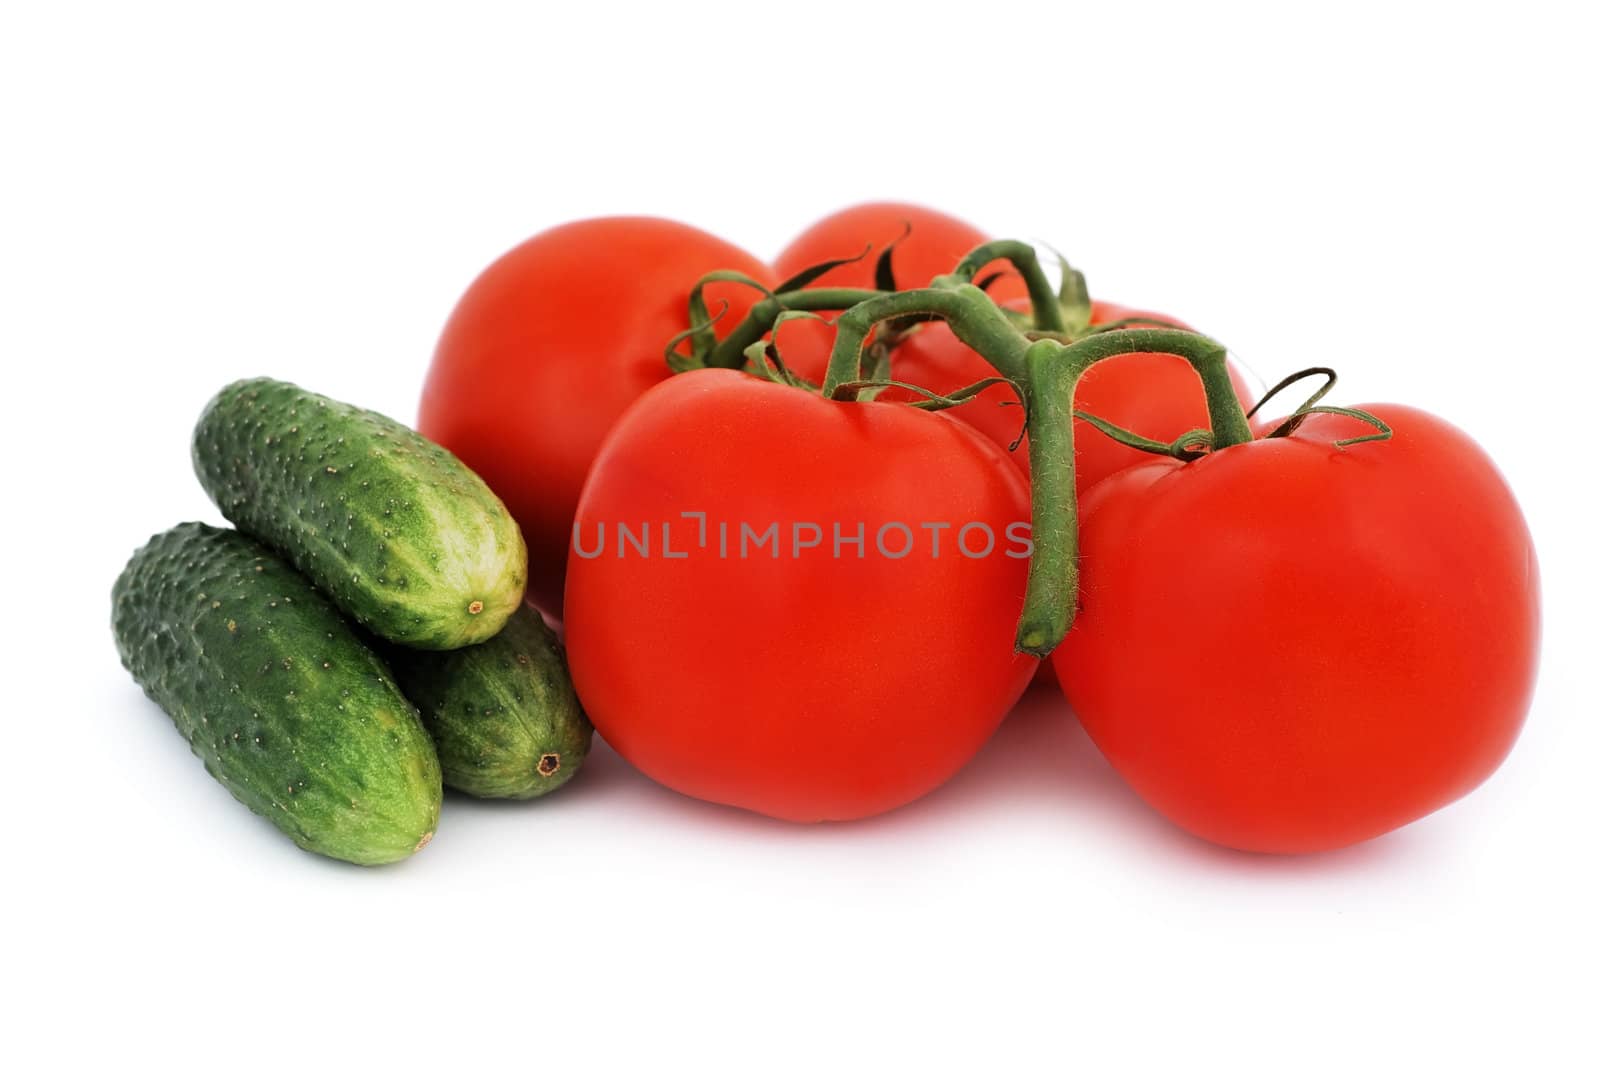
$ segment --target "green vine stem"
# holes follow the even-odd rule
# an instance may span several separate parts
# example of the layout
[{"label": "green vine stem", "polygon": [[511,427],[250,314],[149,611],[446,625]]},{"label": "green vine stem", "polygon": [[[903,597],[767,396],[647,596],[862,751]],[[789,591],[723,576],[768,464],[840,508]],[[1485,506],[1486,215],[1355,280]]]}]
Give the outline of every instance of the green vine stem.
[{"label": "green vine stem", "polygon": [[722,340],[713,347],[705,360],[706,367],[737,368],[742,366],[747,349],[774,328],[783,313],[793,311],[813,312],[846,310],[882,293],[876,290],[849,288],[794,289],[783,293],[770,294],[755,304],[740,323]]},{"label": "green vine stem", "polygon": [[1031,344],[1025,352],[1023,388],[1028,414],[1032,537],[1035,549],[1029,560],[1026,594],[1015,640],[1016,650],[1045,658],[1066,634],[1076,611],[1079,592],[1076,467],[1073,408],[1076,385],[1091,361],[1054,340],[1044,338]]},{"label": "green vine stem", "polygon": [[966,282],[949,289],[938,288],[901,291],[871,297],[840,315],[835,323],[835,340],[822,389],[823,394],[832,398],[840,384],[860,380],[862,348],[874,325],[905,316],[934,316],[946,321],[957,338],[980,354],[1005,378],[1017,379],[1023,371],[1023,356],[1030,342],[979,287]]},{"label": "green vine stem", "polygon": [[[819,312],[848,310],[871,298],[886,296],[894,291],[843,287],[804,289],[796,286],[809,278],[806,272],[774,292],[739,274],[715,272],[702,279],[691,302],[691,329],[674,338],[668,360],[680,370],[703,365],[697,360],[672,361],[676,345],[687,337],[698,337],[709,331],[716,318],[705,315],[700,290],[707,281],[741,281],[760,290],[763,296],[725,338],[704,348],[703,367],[742,368],[748,348],[772,331],[783,313],[791,311]],[[997,260],[1009,261],[1026,283],[1031,307],[1031,328],[1040,332],[1064,337],[1068,328],[1066,316],[1081,311],[1083,320],[1087,320],[1088,296],[1083,277],[1062,260],[1063,283],[1059,293],[1052,286],[1032,246],[1016,240],[997,240],[983,244],[963,258],[952,272],[933,281],[933,288],[957,290],[974,283],[982,269]],[[1003,316],[1021,326],[1027,318],[1010,310],[1000,310]],[[831,261],[817,267],[824,269],[849,261]]]},{"label": "green vine stem", "polygon": [[1066,330],[1060,298],[1044,272],[1034,248],[1023,242],[1012,240],[995,240],[983,244],[966,255],[949,275],[935,280],[932,285],[937,288],[952,288],[959,285],[973,283],[982,268],[997,260],[1008,260],[1023,279],[1027,288],[1036,328],[1042,331],[1061,332]]},{"label": "green vine stem", "polygon": [[1078,528],[1073,415],[1076,386],[1084,373],[1096,362],[1128,353],[1163,352],[1183,357],[1194,367],[1204,386],[1210,419],[1213,450],[1250,441],[1253,435],[1228,376],[1225,348],[1204,336],[1170,329],[1144,330],[1094,335],[1066,345],[1052,339],[1037,340],[1027,349],[1023,382],[1029,410],[1028,419],[1034,549],[1029,568],[1028,586],[1016,641],[1017,650],[1043,657],[1057,646],[1070,627],[1078,605]]},{"label": "green vine stem", "polygon": [[1228,368],[1226,349],[1220,343],[1197,333],[1170,327],[1132,329],[1091,335],[1070,344],[1067,349],[1089,355],[1091,363],[1108,357],[1141,352],[1164,353],[1183,358],[1194,368],[1204,387],[1214,450],[1252,441],[1253,433],[1233,387]]},{"label": "green vine stem", "polygon": [[[1251,441],[1252,432],[1228,375],[1226,348],[1206,337],[1178,329],[1143,329],[1091,335],[1069,344],[1054,338],[1031,340],[978,288],[945,276],[937,287],[873,296],[843,313],[836,322],[836,334],[822,393],[840,401],[855,397],[862,387],[861,367],[864,342],[876,323],[911,315],[943,318],[960,340],[982,356],[1018,389],[1026,408],[1032,478],[1032,525],[1034,552],[1030,559],[1027,589],[1015,649],[1041,658],[1051,653],[1069,629],[1078,604],[1077,513],[1073,401],[1078,381],[1093,363],[1119,355],[1144,352],[1170,353],[1188,361],[1198,374],[1206,393],[1213,450]],[[1191,450],[1198,440],[1186,435],[1172,450]]]}]

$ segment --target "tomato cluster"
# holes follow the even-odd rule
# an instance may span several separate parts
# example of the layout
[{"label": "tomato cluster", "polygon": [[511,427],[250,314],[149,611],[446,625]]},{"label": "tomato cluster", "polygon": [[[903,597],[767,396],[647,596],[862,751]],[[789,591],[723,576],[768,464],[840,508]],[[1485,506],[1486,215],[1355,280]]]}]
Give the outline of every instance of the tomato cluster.
[{"label": "tomato cluster", "polygon": [[616,218],[576,222],[533,237],[490,266],[464,295],[441,338],[423,398],[419,429],[463,457],[510,505],[530,544],[530,598],[564,624],[574,684],[601,735],[648,776],[689,795],[796,821],[854,819],[897,807],[937,787],[977,752],[1046,657],[1092,740],[1149,804],[1198,836],[1250,851],[1297,852],[1334,848],[1378,835],[1449,803],[1485,779],[1510,749],[1528,708],[1537,661],[1540,595],[1533,546],[1514,498],[1490,460],[1465,434],[1423,411],[1378,403],[1355,410],[1308,403],[1277,425],[1247,420],[1250,389],[1220,346],[1170,317],[1088,299],[1081,276],[1064,265],[1058,290],[1027,245],[994,241],[961,220],[910,205],[872,203],[820,220],[768,264],[707,233],[662,219]]}]

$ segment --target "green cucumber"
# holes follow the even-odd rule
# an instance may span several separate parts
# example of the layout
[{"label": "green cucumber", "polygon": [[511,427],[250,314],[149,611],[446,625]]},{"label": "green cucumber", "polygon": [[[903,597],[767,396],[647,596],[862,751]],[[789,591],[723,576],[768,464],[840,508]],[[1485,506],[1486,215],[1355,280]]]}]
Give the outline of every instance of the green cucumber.
[{"label": "green cucumber", "polygon": [[349,616],[385,641],[441,651],[480,642],[495,634],[522,602],[527,573],[526,548],[517,524],[487,485],[452,454],[391,419],[274,380],[254,378],[227,386],[209,402],[194,431],[193,458],[199,479],[222,513],[242,531],[276,548]]},{"label": "green cucumber", "polygon": [[113,588],[113,628],[123,663],[152,699],[166,711],[207,769],[243,804],[270,820],[306,850],[356,863],[377,864],[406,858],[427,843],[437,826],[442,792],[439,759],[416,711],[400,691],[378,657],[319,592],[265,547],[239,532],[189,522],[157,535],[133,556]]},{"label": "green cucumber", "polygon": [[533,608],[524,605],[499,634],[484,643],[443,653],[390,647],[385,656],[404,693],[416,705],[437,747],[445,785],[477,797],[526,799],[547,794],[565,784],[578,770],[589,750],[593,730],[577,699],[558,638]]}]

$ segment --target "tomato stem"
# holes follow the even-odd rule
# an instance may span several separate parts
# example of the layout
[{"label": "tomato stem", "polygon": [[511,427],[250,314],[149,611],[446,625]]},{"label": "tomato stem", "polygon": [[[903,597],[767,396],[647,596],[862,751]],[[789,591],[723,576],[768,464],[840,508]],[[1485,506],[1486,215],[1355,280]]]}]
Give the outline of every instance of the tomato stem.
[{"label": "tomato stem", "polygon": [[1164,352],[1186,359],[1199,375],[1206,393],[1211,429],[1186,436],[1170,447],[1172,456],[1190,457],[1203,439],[1215,450],[1250,441],[1252,432],[1229,378],[1225,347],[1204,336],[1171,327],[1096,333],[1070,343],[1051,337],[1029,339],[981,289],[960,279],[984,260],[975,252],[958,271],[939,278],[933,288],[876,294],[840,315],[822,393],[837,400],[852,400],[868,382],[861,374],[863,346],[871,330],[881,322],[911,316],[944,318],[957,338],[988,360],[1020,393],[1026,406],[1032,480],[1032,525],[1034,548],[1029,567],[1028,587],[1016,640],[1016,650],[1044,658],[1060,643],[1075,616],[1078,597],[1077,502],[1073,401],[1078,380],[1093,363],[1118,355],[1143,352]]},{"label": "tomato stem", "polygon": [[957,338],[983,356],[1002,376],[1013,379],[1022,373],[1028,341],[985,293],[975,285],[965,283],[949,288],[919,289],[880,294],[850,308],[837,319],[835,339],[822,389],[823,396],[834,397],[839,385],[861,380],[862,349],[868,334],[876,324],[906,316],[935,316],[946,321]]},{"label": "tomato stem", "polygon": [[883,293],[877,290],[854,288],[818,288],[795,290],[779,294],[770,294],[754,305],[744,319],[711,350],[705,361],[706,367],[739,368],[743,366],[747,349],[775,327],[781,315],[789,311],[832,311],[848,309]]},{"label": "tomato stem", "polygon": [[1074,442],[1073,405],[1077,383],[1091,361],[1055,339],[1040,339],[1027,348],[1021,380],[1029,435],[1033,553],[1030,558],[1026,594],[1015,642],[1017,650],[1043,659],[1057,646],[1070,627],[1078,602],[1076,451]]},{"label": "tomato stem", "polygon": [[[1213,450],[1250,441],[1252,433],[1228,376],[1225,348],[1199,334],[1169,328],[1096,334],[1067,345],[1053,339],[1040,339],[1029,346],[1020,382],[1028,409],[1034,552],[1030,560],[1028,586],[1016,641],[1017,650],[1044,658],[1062,641],[1075,616],[1079,597],[1077,497],[1073,419],[1076,385],[1088,368],[1100,360],[1129,353],[1164,352],[1185,358],[1196,370],[1206,390]],[[1173,456],[1184,456],[1187,436],[1172,445]]]},{"label": "tomato stem", "polygon": [[1062,332],[1066,330],[1061,300],[1045,274],[1033,247],[1021,241],[1001,239],[985,243],[967,254],[949,275],[935,279],[931,285],[936,288],[954,288],[960,285],[973,283],[980,270],[995,260],[1008,260],[1023,279],[1027,287],[1035,326],[1042,331]]},{"label": "tomato stem", "polygon": [[1091,363],[1112,356],[1142,352],[1165,353],[1184,358],[1195,370],[1205,390],[1213,448],[1218,449],[1251,441],[1253,433],[1233,387],[1228,369],[1226,348],[1214,340],[1190,331],[1167,327],[1155,329],[1132,329],[1092,334],[1070,344],[1069,350],[1083,355]]}]

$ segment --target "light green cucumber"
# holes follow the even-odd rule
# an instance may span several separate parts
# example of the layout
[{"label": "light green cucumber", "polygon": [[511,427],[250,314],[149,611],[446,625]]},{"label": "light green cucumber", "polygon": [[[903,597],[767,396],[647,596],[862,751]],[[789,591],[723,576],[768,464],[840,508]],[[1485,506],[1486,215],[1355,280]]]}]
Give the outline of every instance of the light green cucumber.
[{"label": "light green cucumber", "polygon": [[269,819],[303,849],[364,865],[405,859],[428,842],[437,826],[442,790],[437,754],[416,713],[380,660],[331,605],[305,579],[257,541],[234,531],[189,522],[158,535],[135,554],[113,586],[113,629],[123,663],[149,696],[166,711],[208,771],[248,808]]},{"label": "light green cucumber", "polygon": [[222,512],[234,525],[278,550],[350,617],[387,642],[441,651],[480,642],[496,634],[521,603],[527,575],[526,546],[513,518],[487,485],[452,454],[391,419],[269,378],[234,382],[213,398],[202,414],[193,437],[193,460],[200,481]]},{"label": "light green cucumber", "polygon": [[446,785],[477,797],[525,799],[548,794],[567,782],[577,772],[589,750],[593,730],[577,699],[558,638],[534,609],[524,605],[501,632],[484,643],[447,652],[432,652],[391,647],[384,653],[402,690],[417,707],[436,744]]}]

